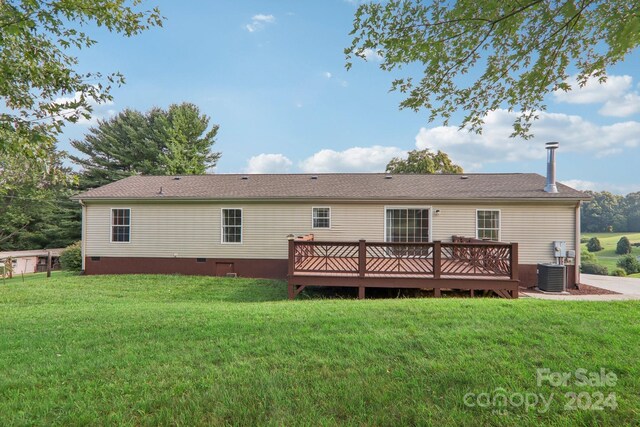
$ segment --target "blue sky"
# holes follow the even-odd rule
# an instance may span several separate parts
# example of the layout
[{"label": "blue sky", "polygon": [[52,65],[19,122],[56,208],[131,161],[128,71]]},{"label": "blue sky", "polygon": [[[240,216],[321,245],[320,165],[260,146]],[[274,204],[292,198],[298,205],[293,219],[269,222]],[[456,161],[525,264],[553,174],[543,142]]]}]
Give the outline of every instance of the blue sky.
[{"label": "blue sky", "polygon": [[482,136],[456,130],[460,115],[447,127],[427,121],[427,113],[397,109],[402,96],[388,91],[393,76],[379,69],[375,54],[366,61],[357,61],[348,73],[345,68],[344,48],[350,44],[349,33],[356,5],[348,0],[312,1],[238,1],[161,1],[157,3],[166,19],[165,26],[128,39],[104,32],[97,33],[98,44],[80,53],[80,66],[88,71],[123,72],[128,84],[113,90],[113,104],[96,106],[94,119],[68,126],[60,139],[60,148],[71,151],[68,140],[81,138],[97,118],[106,118],[126,108],[142,110],[187,101],[197,104],[220,127],[215,150],[223,152],[215,173],[383,171],[389,159],[416,148],[442,149],[469,172],[545,172],[544,142],[555,140],[562,144],[558,152],[558,179],[581,189],[607,190],[623,194],[640,190],[640,62],[637,51],[625,62],[608,71],[611,79],[604,85],[588,85],[586,89],[548,96],[548,110],[534,126],[535,139],[527,141],[509,139],[513,115],[503,110],[490,114]]}]

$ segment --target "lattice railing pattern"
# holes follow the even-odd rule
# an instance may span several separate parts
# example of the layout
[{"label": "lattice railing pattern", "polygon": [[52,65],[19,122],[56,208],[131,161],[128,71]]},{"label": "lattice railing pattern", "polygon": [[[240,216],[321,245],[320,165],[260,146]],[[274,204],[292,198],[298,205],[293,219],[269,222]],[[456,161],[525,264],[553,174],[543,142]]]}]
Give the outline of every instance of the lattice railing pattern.
[{"label": "lattice railing pattern", "polygon": [[492,244],[488,243],[476,244],[458,244],[441,243],[441,275],[482,276],[509,276],[511,273],[511,246],[507,244]]},{"label": "lattice railing pattern", "polygon": [[359,250],[358,243],[349,243],[351,242],[339,243],[305,242],[297,241],[295,244],[295,257],[294,270],[298,272],[350,273],[359,273],[358,260]]},{"label": "lattice railing pattern", "polygon": [[408,244],[400,243],[366,243],[366,274],[387,274],[391,275],[406,274],[433,274],[433,245],[425,243]]},{"label": "lattice railing pattern", "polygon": [[367,242],[362,240],[358,242],[291,241],[289,248],[289,275],[321,273],[322,274],[365,277],[370,276],[409,277],[445,278],[494,277],[500,279],[516,280],[518,276],[518,243],[469,242],[465,243],[443,243],[439,242],[419,243],[407,243]]}]

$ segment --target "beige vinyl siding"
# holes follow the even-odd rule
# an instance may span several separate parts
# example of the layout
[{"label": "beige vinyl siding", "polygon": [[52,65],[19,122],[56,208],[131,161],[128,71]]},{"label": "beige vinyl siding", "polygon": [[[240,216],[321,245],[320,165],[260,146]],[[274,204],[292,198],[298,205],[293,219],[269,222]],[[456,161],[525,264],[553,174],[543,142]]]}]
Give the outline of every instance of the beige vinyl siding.
[{"label": "beige vinyl siding", "polygon": [[[282,259],[287,257],[287,235],[313,233],[317,240],[355,241],[362,238],[371,241],[384,241],[384,207],[400,206],[430,207],[432,211],[432,239],[450,241],[452,235],[476,236],[476,209],[499,209],[501,213],[501,241],[520,243],[520,263],[552,262],[552,240],[563,240],[567,242],[567,249],[574,249],[575,204],[565,203],[546,204],[520,203],[474,204],[409,203],[405,205],[398,203],[213,203],[182,203],[166,202],[161,204],[143,203],[89,203],[86,209],[86,256],[145,257]],[[221,243],[221,208],[243,208],[243,242],[239,244]],[[127,243],[110,243],[110,209],[119,208],[131,208],[131,241]],[[331,206],[331,229],[312,229],[312,206]]]},{"label": "beige vinyl siding", "polygon": [[567,250],[575,250],[575,204],[502,204],[452,205],[434,205],[434,209],[439,209],[441,213],[433,216],[433,240],[449,241],[452,235],[458,235],[470,237],[476,237],[476,210],[500,210],[500,241],[505,242],[515,242],[519,243],[520,264],[535,264],[539,262],[554,262],[552,242],[556,240],[566,241]]},{"label": "beige vinyl siding", "polygon": [[[331,229],[312,229],[312,208],[313,204],[271,204],[203,203],[181,204],[174,203],[160,204],[91,204],[87,210],[87,256],[187,257],[273,259],[287,258],[287,234],[300,235],[313,232],[318,240],[356,240],[361,238],[378,241],[383,240],[383,207],[373,208],[368,205],[345,204],[331,205]],[[221,243],[221,208],[239,208],[243,210],[242,243]],[[110,208],[131,207],[131,243],[110,243]]]}]

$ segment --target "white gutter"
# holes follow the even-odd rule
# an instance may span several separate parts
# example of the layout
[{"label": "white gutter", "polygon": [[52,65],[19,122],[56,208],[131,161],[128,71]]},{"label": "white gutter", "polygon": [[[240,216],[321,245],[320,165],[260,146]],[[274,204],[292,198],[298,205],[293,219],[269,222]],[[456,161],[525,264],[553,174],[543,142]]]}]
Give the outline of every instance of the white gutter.
[{"label": "white gutter", "polygon": [[85,269],[85,257],[86,251],[85,247],[86,241],[86,213],[87,207],[82,199],[77,199],[82,208],[81,231],[81,261],[82,265],[81,268],[83,272]]},{"label": "white gutter", "polygon": [[345,203],[423,203],[426,201],[433,203],[447,203],[458,204],[481,203],[512,202],[546,202],[553,203],[564,202],[566,203],[591,200],[590,198],[566,197],[506,198],[454,198],[423,198],[419,199],[411,198],[374,198],[360,199],[356,198],[304,197],[297,198],[293,197],[289,198],[228,198],[230,197],[216,198],[176,197],[94,197],[83,200],[86,202],[120,202],[124,203],[139,202],[149,203],[164,202],[181,202],[230,203],[263,202],[287,202],[291,203],[304,202],[316,202],[321,201],[326,203],[330,202]]},{"label": "white gutter", "polygon": [[575,254],[576,254],[574,263],[575,273],[575,280],[576,284],[580,284],[580,261],[581,259],[580,254],[581,242],[580,244],[581,232],[581,220],[580,213],[581,203],[579,200],[576,205],[575,214]]}]

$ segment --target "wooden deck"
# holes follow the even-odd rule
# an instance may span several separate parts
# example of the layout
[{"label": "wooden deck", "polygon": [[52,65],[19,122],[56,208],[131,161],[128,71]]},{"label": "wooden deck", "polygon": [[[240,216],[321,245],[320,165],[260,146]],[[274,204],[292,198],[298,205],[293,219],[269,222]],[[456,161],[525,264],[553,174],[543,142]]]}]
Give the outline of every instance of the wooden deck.
[{"label": "wooden deck", "polygon": [[399,243],[377,242],[330,242],[289,240],[289,269],[288,274],[289,298],[293,299],[305,286],[359,287],[359,297],[364,298],[366,287],[433,289],[436,296],[440,296],[442,289],[454,289],[469,290],[472,296],[477,291],[490,290],[505,298],[518,298],[518,243],[475,242],[455,243],[432,242],[426,243]]}]

